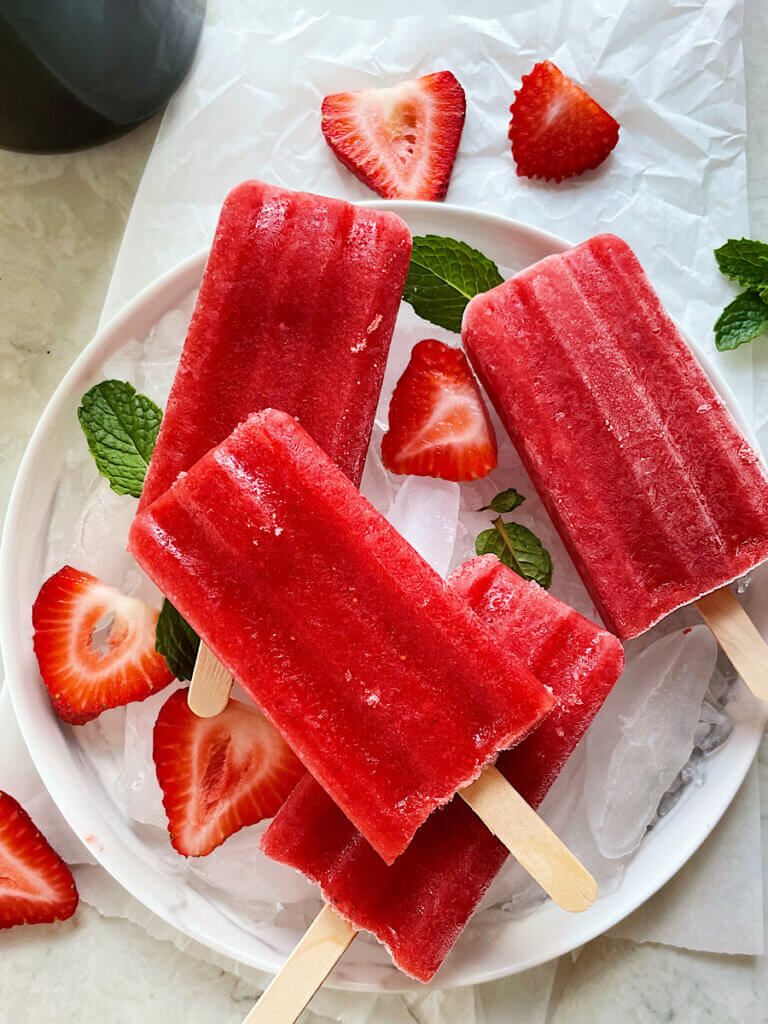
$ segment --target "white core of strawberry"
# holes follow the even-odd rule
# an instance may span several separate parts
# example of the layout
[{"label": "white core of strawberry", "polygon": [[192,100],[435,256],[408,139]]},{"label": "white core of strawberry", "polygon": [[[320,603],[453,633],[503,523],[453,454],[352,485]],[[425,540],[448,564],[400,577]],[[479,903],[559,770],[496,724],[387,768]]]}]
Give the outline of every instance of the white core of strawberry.
[{"label": "white core of strawberry", "polygon": [[[156,613],[140,600],[124,596],[116,589],[99,584],[80,592],[75,599],[73,627],[70,632],[70,657],[72,665],[80,665],[85,673],[92,673],[94,665],[91,657],[86,665],[84,660],[88,654],[96,658],[99,667],[111,672],[125,664],[132,664],[144,650],[153,648]],[[82,632],[87,629],[90,621],[91,625],[88,645],[84,650]],[[108,632],[104,635],[104,625],[109,616],[113,620]]]},{"label": "white core of strawberry", "polygon": [[[32,900],[45,903],[58,895],[56,888],[46,880],[43,874],[33,871],[24,860],[14,855],[12,851],[5,846],[0,852],[0,897],[17,898],[21,895]],[[26,844],[26,840],[22,838],[21,843]]]},{"label": "white core of strawberry", "polygon": [[430,411],[429,417],[419,429],[417,436],[403,446],[400,453],[401,457],[406,458],[420,453],[426,446],[431,447],[439,444],[463,449],[475,443],[487,442],[488,436],[486,420],[473,392],[469,390],[458,390],[454,382],[449,382],[447,386],[437,391],[438,399]]},{"label": "white core of strawberry", "polygon": [[356,112],[360,132],[365,138],[372,152],[389,153],[395,159],[388,162],[387,172],[401,190],[407,189],[415,182],[419,181],[428,169],[429,147],[424,142],[432,136],[432,110],[415,82],[405,82],[392,87],[365,91],[359,95]]}]

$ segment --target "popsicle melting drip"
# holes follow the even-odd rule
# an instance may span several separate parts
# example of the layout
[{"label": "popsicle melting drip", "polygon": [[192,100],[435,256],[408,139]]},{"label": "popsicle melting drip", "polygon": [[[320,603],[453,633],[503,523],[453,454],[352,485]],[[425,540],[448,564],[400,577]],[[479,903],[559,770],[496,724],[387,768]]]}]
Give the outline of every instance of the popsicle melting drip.
[{"label": "popsicle melting drip", "polygon": [[[271,857],[298,870],[320,886],[324,899],[357,928],[372,931],[388,948],[397,967],[424,982],[431,979],[461,933],[508,854],[459,797],[430,817],[416,834],[407,850],[389,867],[314,780],[305,775],[262,836],[262,850]],[[449,586],[484,620],[505,647],[551,688],[559,704],[535,732],[517,747],[500,755],[497,765],[526,801],[537,807],[590,724],[622,670],[624,661],[620,642],[532,582],[525,582],[491,555],[465,563],[450,577]]]},{"label": "popsicle melting drip", "polygon": [[128,545],[139,563],[261,708],[305,765],[388,863],[398,856],[430,813],[473,779],[498,752],[519,742],[553,708],[553,697],[371,505],[291,416],[267,409],[249,418],[133,521]]},{"label": "popsicle melting drip", "polygon": [[407,225],[393,213],[370,210],[339,200],[247,181],[233,189],[225,199],[175,379],[141,495],[140,509],[148,505],[212,447],[225,439],[240,422],[257,410],[271,406],[296,416],[314,439],[355,483],[360,482],[393,329],[409,262],[411,241]]},{"label": "popsicle melting drip", "polygon": [[464,315],[462,337],[472,362],[607,626],[624,640],[639,635],[668,613],[730,582],[768,558],[768,480],[758,454],[749,445],[660,302],[631,248],[615,235],[600,235],[562,254],[548,257],[469,303]]}]

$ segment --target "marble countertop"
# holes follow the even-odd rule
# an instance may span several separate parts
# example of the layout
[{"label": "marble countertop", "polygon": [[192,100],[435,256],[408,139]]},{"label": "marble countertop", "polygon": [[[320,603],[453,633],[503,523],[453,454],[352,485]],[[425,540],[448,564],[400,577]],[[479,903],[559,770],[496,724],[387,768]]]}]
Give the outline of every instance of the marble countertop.
[{"label": "marble countertop", "polygon": [[[39,157],[0,152],[0,378],[3,401],[0,411],[0,499],[3,509],[26,442],[53,389],[95,329],[129,210],[159,123],[155,119],[133,133],[102,148],[80,154]],[[18,929],[0,935],[0,1020],[19,1024],[46,1019],[62,1024],[192,1021],[201,1024],[240,1024],[256,993],[249,984],[151,937],[125,920],[102,918],[89,906],[82,906],[73,920],[59,926]],[[720,956],[602,937],[588,944],[578,958],[561,958],[547,1024],[683,1022],[687,1024],[768,1021],[768,957]],[[749,209],[753,237],[768,238],[768,67],[768,4],[763,0],[746,0],[745,41],[748,118]],[[768,767],[761,765],[761,789],[768,801]]]}]

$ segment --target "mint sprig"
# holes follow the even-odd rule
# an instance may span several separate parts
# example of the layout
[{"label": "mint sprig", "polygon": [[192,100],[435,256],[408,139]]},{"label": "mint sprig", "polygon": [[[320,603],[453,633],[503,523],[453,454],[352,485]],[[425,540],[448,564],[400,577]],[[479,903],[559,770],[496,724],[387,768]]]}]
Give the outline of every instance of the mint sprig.
[{"label": "mint sprig", "polygon": [[493,511],[502,514],[508,513],[519,507],[526,499],[513,488],[509,488],[495,495],[489,505],[483,506],[477,511]]},{"label": "mint sprig", "polygon": [[77,414],[91,452],[101,475],[108,480],[112,489],[119,494],[139,498],[162,418],[162,410],[146,396],[138,393],[130,383],[116,380],[106,380],[96,385],[83,395]]},{"label": "mint sprig", "polygon": [[729,239],[723,246],[713,251],[719,268],[723,274],[745,287],[760,290],[768,287],[768,244],[760,241],[743,238],[741,239]]},{"label": "mint sprig", "polygon": [[505,522],[500,516],[493,522],[493,527],[480,533],[476,540],[476,551],[478,555],[493,554],[504,564],[526,580],[533,580],[546,590],[550,587],[553,575],[553,563],[550,555],[533,532],[521,524],[511,521]]},{"label": "mint sprig", "polygon": [[503,279],[494,263],[480,252],[463,242],[445,236],[428,235],[414,237],[409,270],[402,298],[411,304],[418,315],[429,322],[452,331],[459,333],[464,309],[471,298],[502,283]]},{"label": "mint sprig", "polygon": [[768,243],[743,238],[730,240],[713,252],[722,273],[747,289],[727,305],[716,322],[714,328],[716,348],[721,351],[732,350],[768,332]]},{"label": "mint sprig", "polygon": [[738,295],[723,311],[714,326],[716,347],[721,351],[732,350],[757,338],[768,330],[768,304],[754,291],[748,290]]},{"label": "mint sprig", "polygon": [[156,627],[155,648],[165,659],[170,669],[178,680],[191,680],[200,643],[200,639],[193,629],[182,617],[173,605],[166,599],[163,603]]},{"label": "mint sprig", "polygon": [[525,499],[515,488],[509,488],[498,493],[490,504],[479,510],[499,513],[491,528],[482,531],[476,538],[475,547],[477,555],[494,554],[504,564],[526,580],[534,580],[546,590],[551,585],[553,574],[553,565],[551,557],[538,538],[531,530],[519,523],[503,519],[502,515],[512,511],[523,503]]}]

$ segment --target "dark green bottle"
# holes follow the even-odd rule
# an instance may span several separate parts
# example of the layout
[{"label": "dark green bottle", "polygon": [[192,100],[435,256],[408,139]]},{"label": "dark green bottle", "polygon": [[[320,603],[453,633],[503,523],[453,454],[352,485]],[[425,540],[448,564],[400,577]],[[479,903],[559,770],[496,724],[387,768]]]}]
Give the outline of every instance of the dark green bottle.
[{"label": "dark green bottle", "polygon": [[31,152],[55,152],[92,146],[129,130],[162,108],[187,74],[197,48],[205,12],[205,0],[0,0],[0,147]]}]

